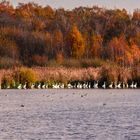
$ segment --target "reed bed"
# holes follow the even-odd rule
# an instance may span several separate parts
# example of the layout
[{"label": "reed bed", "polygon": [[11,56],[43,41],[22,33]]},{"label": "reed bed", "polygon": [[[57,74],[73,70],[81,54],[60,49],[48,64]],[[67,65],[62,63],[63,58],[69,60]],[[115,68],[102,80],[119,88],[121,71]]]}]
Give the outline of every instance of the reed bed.
[{"label": "reed bed", "polygon": [[73,68],[57,67],[59,68],[53,67],[37,67],[29,68],[21,67],[23,68],[5,69],[1,69],[0,72],[0,80],[2,84],[3,80],[7,80],[7,82],[11,81],[13,82],[14,81],[19,83],[23,83],[27,81],[27,82],[31,83],[40,81],[47,82],[60,82],[67,83],[73,81],[89,81],[93,80],[102,82],[105,81],[109,83],[112,82],[116,82],[120,81],[122,82],[126,82],[134,80],[135,81],[140,82],[140,68],[138,67],[134,69],[117,67],[118,66],[104,66],[96,68],[91,67],[87,68]]}]

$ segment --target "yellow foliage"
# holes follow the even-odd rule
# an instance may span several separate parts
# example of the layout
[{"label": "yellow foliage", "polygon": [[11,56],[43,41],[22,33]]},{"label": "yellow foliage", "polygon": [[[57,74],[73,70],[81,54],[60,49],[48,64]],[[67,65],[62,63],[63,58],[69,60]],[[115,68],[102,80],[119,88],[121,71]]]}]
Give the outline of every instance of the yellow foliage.
[{"label": "yellow foliage", "polygon": [[81,58],[83,56],[85,49],[85,45],[84,40],[82,35],[78,29],[77,26],[74,25],[71,30],[70,34],[69,35],[69,39],[71,50],[71,55],[76,58]]},{"label": "yellow foliage", "polygon": [[14,77],[16,82],[24,84],[25,82],[30,83],[34,83],[36,80],[36,76],[33,70],[28,68],[20,68],[19,70],[15,71],[15,73]]},{"label": "yellow foliage", "polygon": [[101,36],[102,35],[93,35],[91,41],[92,39],[91,53],[93,54],[91,54],[93,58],[100,58],[101,57],[102,49],[102,44],[103,40]]}]

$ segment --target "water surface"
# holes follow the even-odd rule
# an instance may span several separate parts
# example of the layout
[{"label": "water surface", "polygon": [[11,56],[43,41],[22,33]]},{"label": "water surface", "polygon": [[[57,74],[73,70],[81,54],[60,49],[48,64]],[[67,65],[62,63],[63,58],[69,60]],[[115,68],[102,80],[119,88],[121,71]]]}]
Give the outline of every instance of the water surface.
[{"label": "water surface", "polygon": [[139,140],[140,138],[140,90],[80,90],[57,90],[50,89],[52,90],[0,90],[0,140],[95,140]]}]

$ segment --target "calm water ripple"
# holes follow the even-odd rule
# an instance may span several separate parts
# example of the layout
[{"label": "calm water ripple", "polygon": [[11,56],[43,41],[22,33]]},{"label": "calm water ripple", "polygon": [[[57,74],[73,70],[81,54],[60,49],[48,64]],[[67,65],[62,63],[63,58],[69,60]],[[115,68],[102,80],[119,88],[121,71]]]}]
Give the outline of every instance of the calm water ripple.
[{"label": "calm water ripple", "polygon": [[140,90],[26,90],[1,90],[0,93],[0,140],[139,140],[140,138]]}]

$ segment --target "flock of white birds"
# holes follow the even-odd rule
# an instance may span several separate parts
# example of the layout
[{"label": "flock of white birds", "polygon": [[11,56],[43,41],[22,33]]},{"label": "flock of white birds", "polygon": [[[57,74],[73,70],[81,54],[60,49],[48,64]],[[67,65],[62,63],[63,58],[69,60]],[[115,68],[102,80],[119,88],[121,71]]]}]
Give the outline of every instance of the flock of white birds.
[{"label": "flock of white birds", "polygon": [[[68,83],[67,85],[63,83],[55,83],[50,86],[49,85],[48,83],[44,83],[42,84],[41,82],[37,84],[33,83],[32,85],[31,83],[30,89],[46,89],[50,88],[55,89],[65,89],[63,88],[70,89],[96,89],[100,88],[105,89],[128,89],[126,88],[134,89],[138,88],[137,83],[137,82],[132,81],[130,84],[122,82],[112,82],[109,84],[106,83],[108,82],[105,82],[101,85],[100,86],[98,81],[94,81],[94,83],[89,82],[85,82],[81,83],[82,82]],[[29,89],[29,86],[28,88],[27,83],[23,84],[19,84],[17,87],[17,89]],[[8,86],[4,89],[10,89],[10,86]]]}]

